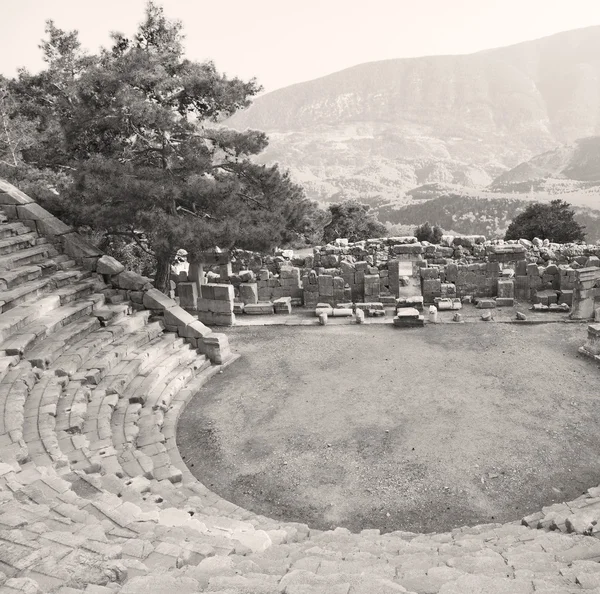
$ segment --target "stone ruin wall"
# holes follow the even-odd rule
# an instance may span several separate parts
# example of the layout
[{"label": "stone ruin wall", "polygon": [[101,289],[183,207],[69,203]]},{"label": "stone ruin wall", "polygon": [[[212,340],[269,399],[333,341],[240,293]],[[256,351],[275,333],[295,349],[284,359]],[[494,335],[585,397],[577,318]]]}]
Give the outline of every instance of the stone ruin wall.
[{"label": "stone ruin wall", "polygon": [[[230,264],[210,267],[205,279],[214,289],[207,285],[205,299],[200,293],[202,289],[186,298],[187,273],[181,272],[177,278],[177,292],[184,308],[197,314],[207,324],[230,325],[235,322],[235,313],[274,313],[279,303],[314,308],[319,302],[334,306],[351,302],[382,302],[391,306],[400,295],[407,295],[411,289],[423,296],[424,303],[434,303],[441,298],[493,298],[499,306],[511,306],[515,300],[546,305],[563,303],[574,308],[573,317],[585,319],[594,317],[596,306],[596,275],[600,273],[600,246],[587,244],[553,244],[545,240],[491,241],[482,236],[444,236],[440,245],[418,242],[415,237],[394,237],[368,240],[350,244],[344,240],[314,248],[313,254],[304,257],[294,256],[293,251],[284,251],[274,257],[240,250],[229,253]],[[592,280],[579,278],[589,267]],[[231,285],[232,289],[222,289],[223,284]],[[214,299],[227,302],[214,303]]]}]

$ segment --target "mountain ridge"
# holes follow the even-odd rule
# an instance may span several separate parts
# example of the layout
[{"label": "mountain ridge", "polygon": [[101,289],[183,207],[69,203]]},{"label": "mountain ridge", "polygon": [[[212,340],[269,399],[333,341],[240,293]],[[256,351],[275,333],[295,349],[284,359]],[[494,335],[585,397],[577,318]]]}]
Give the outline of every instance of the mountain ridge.
[{"label": "mountain ridge", "polygon": [[403,200],[406,192],[416,186],[433,182],[462,183],[471,187],[485,187],[504,172],[543,152],[585,136],[600,135],[600,24],[471,54],[401,58],[359,64],[319,78],[278,89],[257,98],[250,107],[229,119],[227,124],[239,129],[258,128],[268,133],[272,141],[259,161],[278,162],[291,171],[293,177],[306,185],[309,196],[324,203],[345,198],[358,198],[370,203],[380,200]]}]

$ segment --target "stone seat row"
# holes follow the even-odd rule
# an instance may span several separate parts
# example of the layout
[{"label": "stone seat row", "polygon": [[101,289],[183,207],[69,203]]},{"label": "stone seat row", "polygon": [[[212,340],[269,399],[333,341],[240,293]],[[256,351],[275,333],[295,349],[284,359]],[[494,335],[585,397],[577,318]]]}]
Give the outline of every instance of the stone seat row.
[{"label": "stone seat row", "polygon": [[[81,267],[25,224],[0,219],[0,445],[0,593],[110,594],[217,592],[224,594],[391,594],[397,592],[456,594],[557,593],[592,592],[600,587],[600,543],[592,529],[579,534],[540,530],[514,524],[464,528],[443,534],[418,535],[400,532],[381,535],[376,529],[353,534],[343,529],[322,532],[297,523],[269,519],[227,502],[195,479],[180,457],[176,442],[176,422],[185,405],[222,366],[211,364],[205,353],[198,352],[198,336],[165,331],[165,324],[147,310],[133,312],[131,303],[105,303],[112,290],[102,278]],[[164,314],[168,329],[178,329],[177,323],[185,318]],[[586,498],[588,515],[593,510],[595,493]]]},{"label": "stone seat row", "polygon": [[[6,299],[12,305],[0,315],[0,326],[3,330],[1,348],[4,362],[0,392],[2,415],[0,458],[7,494],[16,492],[19,506],[26,500],[27,512],[46,519],[56,529],[56,522],[69,525],[66,537],[85,558],[90,548],[71,535],[75,530],[85,534],[90,524],[100,524],[111,540],[117,538],[135,540],[140,532],[127,528],[132,522],[143,523],[145,532],[149,532],[146,513],[159,533],[141,547],[145,551],[157,547],[157,568],[176,567],[179,557],[171,554],[177,548],[189,562],[205,556],[251,550],[240,542],[262,547],[270,537],[242,519],[255,516],[230,505],[197,484],[189,488],[171,483],[181,480],[181,472],[171,465],[161,430],[164,416],[174,395],[192,381],[199,387],[214,370],[206,357],[174,334],[164,333],[162,322],[149,322],[150,311],[131,313],[127,304],[105,305],[103,289],[105,285],[81,269],[63,278],[65,285],[55,282],[57,273],[48,259],[66,261],[49,246],[42,251],[6,260],[3,296],[14,295],[13,289],[20,286],[19,303]],[[66,584],[119,582],[125,574],[122,567],[117,572],[89,573],[83,560],[78,571],[56,556],[44,571],[27,574],[26,564],[6,565],[7,580],[0,590],[27,589],[50,592]],[[162,533],[183,532],[194,535],[187,550],[177,538],[161,542]],[[28,515],[16,513],[8,504],[2,508],[6,522]],[[105,548],[95,563],[124,555]],[[153,562],[142,568],[134,568],[131,575],[144,574],[154,568]],[[36,482],[20,486],[15,477],[36,477]],[[60,488],[54,492],[41,478],[50,476]],[[35,284],[45,270],[54,271],[43,285]],[[10,232],[0,225],[2,236],[10,236]],[[13,243],[28,251],[27,242]],[[163,512],[168,512],[164,521],[158,522]],[[0,550],[9,545],[0,539]],[[86,280],[84,290],[76,282]]]}]

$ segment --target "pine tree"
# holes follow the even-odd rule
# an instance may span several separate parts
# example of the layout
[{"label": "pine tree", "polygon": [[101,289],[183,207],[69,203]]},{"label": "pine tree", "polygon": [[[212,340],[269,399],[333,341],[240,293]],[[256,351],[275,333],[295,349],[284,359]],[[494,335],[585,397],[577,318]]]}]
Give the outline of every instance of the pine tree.
[{"label": "pine tree", "polygon": [[364,240],[370,238],[377,238],[386,235],[386,227],[378,221],[375,215],[371,210],[369,206],[361,203],[355,200],[348,200],[344,202],[330,205],[329,212],[331,219],[324,229],[323,238],[324,242],[331,242],[338,238],[346,238],[353,242]]},{"label": "pine tree", "polygon": [[24,112],[38,119],[47,141],[35,158],[46,166],[73,168],[74,182],[63,204],[72,222],[133,240],[156,257],[156,287],[167,289],[170,263],[179,248],[194,252],[216,246],[226,248],[235,246],[266,249],[306,230],[316,205],[305,198],[303,190],[276,166],[258,165],[251,159],[268,145],[265,133],[251,130],[240,132],[226,128],[222,121],[247,105],[260,88],[256,81],[228,78],[217,71],[213,62],[196,62],[185,59],[181,23],[167,19],[161,6],[149,1],[144,20],[133,38],[113,33],[113,45],[98,56],[87,56],[81,51],[76,32],[65,32],[48,23],[48,39],[42,46],[49,68],[36,77],[23,72],[15,86],[23,98]]},{"label": "pine tree", "polygon": [[536,203],[530,204],[524,211],[513,219],[506,232],[505,239],[526,239],[531,240],[535,238],[546,239],[558,243],[567,243],[585,240],[585,228],[574,220],[575,213],[570,204],[557,198],[548,204]]}]

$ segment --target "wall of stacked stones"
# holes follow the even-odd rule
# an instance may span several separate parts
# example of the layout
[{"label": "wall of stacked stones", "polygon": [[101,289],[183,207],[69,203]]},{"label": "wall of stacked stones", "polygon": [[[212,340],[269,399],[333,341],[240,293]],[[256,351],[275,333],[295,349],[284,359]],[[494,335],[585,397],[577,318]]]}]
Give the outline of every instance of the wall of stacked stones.
[{"label": "wall of stacked stones", "polygon": [[554,302],[571,305],[576,282],[576,271],[584,267],[600,267],[600,246],[580,244],[552,244],[547,241],[489,241],[483,236],[445,236],[440,245],[418,242],[415,237],[394,237],[368,240],[350,244],[342,239],[325,246],[316,247],[311,255],[301,257],[284,250],[273,256],[240,250],[228,254],[228,264],[207,266],[203,285],[187,278],[187,273],[179,274],[177,291],[182,307],[205,323],[213,325],[232,325],[237,313],[273,313],[280,305],[286,312],[291,304],[313,307],[320,303],[336,304],[352,302],[393,301],[410,282],[409,277],[417,278],[425,303],[433,303],[440,298],[495,298],[498,305],[511,305],[514,299],[548,305]]}]

